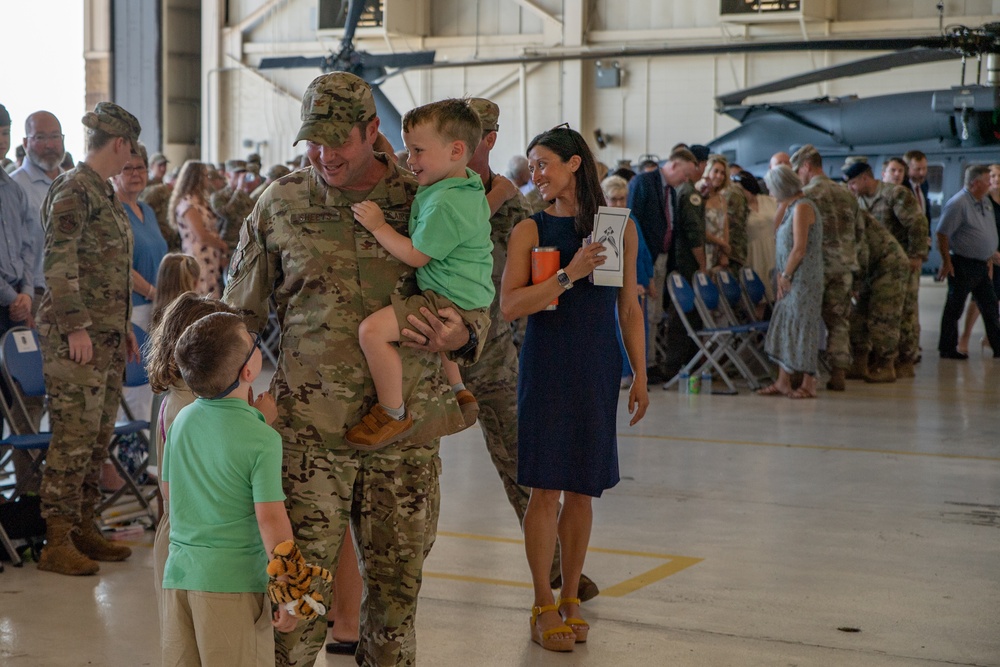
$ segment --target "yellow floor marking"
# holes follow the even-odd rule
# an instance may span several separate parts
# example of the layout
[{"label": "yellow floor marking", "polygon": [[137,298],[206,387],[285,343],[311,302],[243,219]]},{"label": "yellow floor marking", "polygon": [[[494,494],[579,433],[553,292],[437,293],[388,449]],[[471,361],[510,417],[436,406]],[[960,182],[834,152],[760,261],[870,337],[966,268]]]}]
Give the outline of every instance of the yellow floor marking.
[{"label": "yellow floor marking", "polygon": [[994,457],[945,453],[923,452],[852,447],[833,444],[827,445],[820,445],[797,443],[783,443],[713,439],[678,436],[629,434],[625,433],[619,433],[618,438],[650,439],[700,443],[766,447],[807,449],[812,450],[829,450],[858,453],[868,453],[888,455],[965,460],[1000,462],[1000,457]]},{"label": "yellow floor marking", "polygon": [[[601,595],[607,597],[621,597],[627,595],[701,562],[704,559],[656,553],[591,547],[588,552],[664,560],[668,561],[639,575],[602,589]],[[523,582],[425,571],[424,577],[466,582],[527,588],[532,588],[531,582]],[[438,536],[519,545],[524,543],[521,539],[475,534],[439,531]]]}]

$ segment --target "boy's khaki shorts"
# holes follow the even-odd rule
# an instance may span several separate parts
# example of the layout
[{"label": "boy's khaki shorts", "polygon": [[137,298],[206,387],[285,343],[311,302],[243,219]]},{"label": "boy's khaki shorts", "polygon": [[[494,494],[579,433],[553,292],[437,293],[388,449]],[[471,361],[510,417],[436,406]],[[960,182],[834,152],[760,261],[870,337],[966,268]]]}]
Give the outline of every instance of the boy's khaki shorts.
[{"label": "boy's khaki shorts", "polygon": [[[421,293],[407,297],[399,295],[393,295],[391,299],[392,305],[400,331],[404,328],[414,330],[413,325],[409,323],[407,318],[411,313],[424,320],[419,308],[425,307],[435,314],[441,309],[452,308],[458,313],[464,322],[471,326],[481,341],[486,335],[490,326],[489,307],[470,310],[463,310],[449,299],[431,290],[426,290]],[[400,333],[400,341],[409,340]]]},{"label": "boy's khaki shorts", "polygon": [[161,654],[163,667],[184,667],[190,665],[200,665],[204,667],[230,667],[236,665],[248,667],[273,667],[275,660],[274,629],[271,623],[271,605],[264,593],[217,593],[165,588],[162,593]]}]

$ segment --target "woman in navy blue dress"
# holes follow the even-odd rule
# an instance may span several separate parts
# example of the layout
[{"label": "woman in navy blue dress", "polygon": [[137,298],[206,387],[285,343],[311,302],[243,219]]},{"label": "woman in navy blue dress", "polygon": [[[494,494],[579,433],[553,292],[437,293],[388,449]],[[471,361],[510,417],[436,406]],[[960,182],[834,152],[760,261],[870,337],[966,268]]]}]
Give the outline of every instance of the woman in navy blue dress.
[{"label": "woman in navy blue dress", "polygon": [[[604,201],[594,159],[581,134],[563,126],[537,136],[527,150],[533,182],[549,205],[545,210],[517,224],[511,233],[501,289],[501,310],[507,321],[529,316],[521,352],[518,387],[518,482],[532,490],[523,523],[526,549],[534,590],[531,630],[532,639],[549,650],[570,651],[575,642],[585,641],[590,627],[579,615],[579,599],[562,597],[555,604],[550,583],[550,568],[557,544],[561,550],[562,588],[575,597],[590,537],[593,499],[618,482],[616,423],[622,361],[617,341],[615,305],[619,310],[621,332],[635,379],[628,396],[632,425],[643,418],[647,405],[643,320],[636,293],[637,230],[630,220],[624,233],[624,288],[591,285],[587,277],[605,261],[603,244],[582,242],[592,233],[594,216]],[[536,285],[531,281],[531,254],[534,246],[557,246],[560,254],[560,273]],[[560,300],[555,311],[544,309],[557,296]]]}]

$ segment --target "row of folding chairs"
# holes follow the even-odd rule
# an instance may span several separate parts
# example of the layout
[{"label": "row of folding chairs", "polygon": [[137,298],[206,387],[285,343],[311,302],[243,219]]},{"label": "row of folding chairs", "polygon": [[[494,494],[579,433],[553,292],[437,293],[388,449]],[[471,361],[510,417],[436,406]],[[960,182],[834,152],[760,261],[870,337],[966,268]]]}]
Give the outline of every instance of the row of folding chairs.
[{"label": "row of folding chairs", "polygon": [[[4,469],[14,451],[24,451],[30,453],[36,473],[41,472],[52,436],[52,431],[42,431],[39,426],[42,421],[30,414],[29,404],[46,398],[46,391],[38,331],[24,327],[15,327],[5,333],[0,341],[0,377],[9,390],[10,399],[0,393],[0,411],[11,433],[0,441],[0,470]],[[97,510],[98,516],[117,507],[129,508],[131,518],[146,517],[155,522],[156,514],[152,503],[157,488],[144,488],[137,482],[148,464],[148,454],[132,473],[118,460],[116,450],[120,440],[127,436],[139,437],[149,452],[149,422],[132,415],[123,400],[122,404],[128,419],[116,424],[109,447],[109,459],[124,483],[120,489],[105,495]],[[128,362],[126,370],[126,385],[135,386],[148,382],[142,363]],[[7,552],[15,566],[21,565],[21,559],[2,524],[0,524],[0,543]],[[144,333],[136,328],[137,338],[145,338]],[[13,501],[17,500],[15,491],[6,500]]]},{"label": "row of folding chairs", "polygon": [[[742,378],[752,389],[757,389],[773,378],[773,366],[764,353],[763,344],[769,323],[757,313],[770,305],[763,282],[752,268],[746,267],[736,276],[725,270],[714,273],[697,272],[691,284],[678,272],[671,273],[667,279],[668,292],[688,335],[697,345],[698,351],[676,376],[668,380],[664,387],[669,388],[677,382],[682,375],[697,375],[707,371],[712,373],[725,384],[729,393],[739,393],[734,379]],[[697,312],[702,325],[696,328],[693,316]]]}]

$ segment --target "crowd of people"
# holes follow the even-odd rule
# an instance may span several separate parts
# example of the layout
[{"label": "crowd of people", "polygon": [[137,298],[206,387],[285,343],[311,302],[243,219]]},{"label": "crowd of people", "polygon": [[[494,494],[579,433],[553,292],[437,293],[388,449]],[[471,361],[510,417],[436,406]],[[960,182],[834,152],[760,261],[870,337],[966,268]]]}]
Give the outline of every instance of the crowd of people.
[{"label": "crowd of people", "polygon": [[[848,159],[839,184],[824,174],[822,155],[811,145],[775,155],[763,181],[704,146],[677,144],[666,159],[610,170],[596,160],[580,133],[564,125],[537,135],[501,176],[488,164],[500,127],[498,106],[487,99],[445,100],[414,109],[403,118],[404,155],[395,155],[383,135],[369,84],[339,71],[314,79],[304,94],[298,143],[306,153],[294,176],[281,164],[261,176],[259,155],[215,165],[189,159],[172,172],[164,154],[147,155],[135,116],[106,101],[84,116],[86,156],[67,171],[60,120],[42,110],[25,118],[24,161],[10,176],[0,171],[0,213],[6,249],[0,258],[0,333],[20,324],[37,328],[42,347],[52,435],[43,477],[31,486],[26,460],[14,457],[19,492],[39,491],[48,532],[38,569],[69,575],[96,574],[102,561],[125,561],[132,552],[102,536],[94,512],[101,495],[99,474],[121,400],[125,360],[141,358],[135,331],[150,334],[143,351],[150,385],[128,399],[148,414],[154,392],[164,397],[152,426],[163,504],[154,544],[154,568],[164,664],[303,664],[322,650],[355,653],[359,664],[413,664],[416,652],[415,616],[423,563],[434,542],[440,505],[440,440],[477,422],[523,534],[533,586],[530,638],[547,650],[570,651],[590,634],[581,605],[600,591],[583,572],[595,499],[618,483],[616,423],[621,388],[634,426],[647,412],[649,385],[671,380],[698,352],[665,288],[666,276],[755,270],[774,301],[765,346],[779,377],[759,394],[815,399],[822,365],[829,367],[828,390],[843,391],[849,378],[885,383],[912,376],[920,358],[917,292],[930,237],[926,157],[915,151],[886,162],[877,181],[866,159]],[[938,351],[943,359],[966,359],[973,321],[981,315],[994,356],[1000,355],[997,266],[1000,262],[1000,165],[968,167],[964,189],[945,204],[936,233],[949,288]],[[267,575],[267,562],[288,539],[312,562],[334,572],[332,613],[300,618],[275,601],[288,582]],[[587,278],[606,261],[606,246],[590,242],[596,211],[606,205],[632,209],[624,231],[622,288],[598,286]],[[261,333],[274,315],[281,335],[277,366],[268,391],[256,395],[252,385],[262,371]],[[559,269],[546,277],[533,272],[533,250],[556,249]],[[8,150],[11,118],[0,105],[0,157]],[[972,300],[961,337],[957,326],[970,293]],[[513,321],[525,323],[517,351]]]}]

